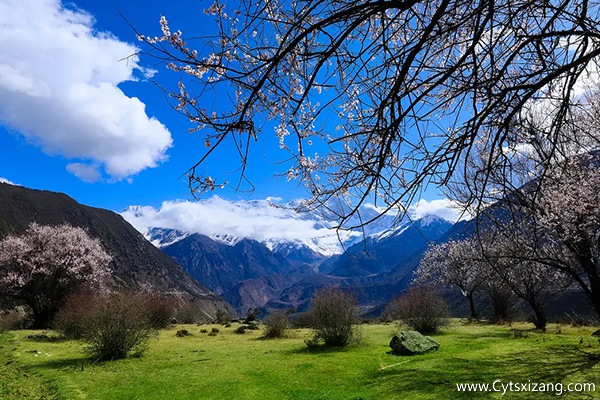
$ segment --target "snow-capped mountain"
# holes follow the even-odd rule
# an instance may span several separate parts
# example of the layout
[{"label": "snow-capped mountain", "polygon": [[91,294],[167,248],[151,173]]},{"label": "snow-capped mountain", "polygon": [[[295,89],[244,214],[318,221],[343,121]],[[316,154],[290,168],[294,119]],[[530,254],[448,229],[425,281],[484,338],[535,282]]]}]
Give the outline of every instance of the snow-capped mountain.
[{"label": "snow-capped mountain", "polygon": [[122,216],[142,233],[160,246],[173,242],[172,238],[162,240],[150,232],[155,228],[169,229],[187,233],[198,233],[209,237],[216,241],[233,246],[242,239],[251,239],[263,243],[272,250],[284,244],[291,243],[307,247],[313,251],[327,256],[343,252],[342,242],[360,234],[355,232],[337,232],[331,228],[334,224],[317,213],[298,213],[288,204],[275,204],[266,200],[243,201],[233,202],[215,197],[197,202],[164,202],[159,210],[148,206],[132,206],[121,212]]},{"label": "snow-capped mountain", "polygon": [[[404,262],[423,250],[429,242],[436,240],[450,228],[452,223],[436,216],[426,215],[412,222],[408,217],[401,220],[395,215],[381,214],[381,209],[372,205],[361,206],[360,213],[347,222],[346,227],[357,226],[363,222],[374,220],[368,226],[350,231],[333,229],[337,222],[318,212],[297,213],[287,204],[278,204],[265,200],[231,202],[216,198],[196,203],[184,202],[164,203],[159,210],[149,207],[130,207],[121,214],[156,245],[179,262],[185,271],[231,302],[241,314],[250,307],[281,308],[304,306],[314,291],[331,284],[348,286],[365,293],[365,303],[382,302],[407,285],[404,278],[409,272],[400,274]],[[387,276],[397,276],[401,278],[391,279]]]},{"label": "snow-capped mountain", "polygon": [[[316,211],[296,212],[297,202],[284,204],[274,203],[272,199],[232,202],[215,197],[197,202],[165,202],[160,209],[146,206],[132,206],[122,212],[122,216],[133,225],[158,247],[164,247],[195,233],[205,235],[218,242],[233,246],[243,239],[255,240],[274,250],[287,246],[306,248],[320,255],[329,256],[343,253],[345,249],[368,237],[378,240],[400,233],[411,222],[406,218],[400,221],[394,213],[381,214],[382,209],[370,204],[362,205],[358,213],[344,224],[344,228],[356,227],[352,230],[334,228],[338,222],[332,216]],[[368,221],[373,221],[364,227],[355,228]]]},{"label": "snow-capped mountain", "polygon": [[220,243],[231,246],[235,246],[240,240],[244,239],[243,237],[231,235],[229,234],[214,234],[210,235],[206,235],[209,237],[213,240]]},{"label": "snow-capped mountain", "polygon": [[165,247],[175,243],[191,235],[192,234],[188,232],[184,232],[174,229],[162,228],[156,227],[151,227],[145,234],[146,239],[150,241],[154,245],[159,248]]}]

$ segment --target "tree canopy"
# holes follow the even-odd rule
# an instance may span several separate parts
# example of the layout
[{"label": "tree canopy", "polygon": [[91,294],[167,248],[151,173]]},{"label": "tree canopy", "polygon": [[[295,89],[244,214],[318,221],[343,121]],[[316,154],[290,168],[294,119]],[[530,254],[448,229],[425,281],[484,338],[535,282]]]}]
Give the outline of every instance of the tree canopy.
[{"label": "tree canopy", "polygon": [[98,239],[91,238],[84,229],[68,225],[50,226],[32,223],[25,233],[5,236],[0,242],[0,295],[10,297],[24,302],[32,308],[35,327],[47,327],[69,293],[85,284],[90,285],[102,285],[110,277],[109,264],[112,258],[104,249]]},{"label": "tree canopy", "polygon": [[[199,168],[220,145],[233,144],[239,153],[240,181],[244,179],[251,144],[271,134],[289,154],[288,179],[300,179],[313,195],[306,205],[328,207],[337,212],[342,227],[365,201],[376,199],[386,207],[405,209],[427,184],[444,186],[456,181],[466,185],[467,203],[480,204],[489,189],[488,179],[492,173],[510,182],[514,150],[527,145],[537,152],[536,169],[542,172],[555,161],[564,141],[573,139],[573,130],[564,128],[574,121],[574,107],[588,112],[586,78],[596,77],[600,47],[600,7],[596,0],[511,0],[489,1],[467,0],[288,1],[284,0],[221,2],[217,0],[203,12],[215,17],[216,34],[173,31],[164,15],[161,19],[162,36],[137,36],[149,46],[146,51],[180,74],[179,89],[172,92],[175,107],[192,121],[191,131],[203,129],[207,150],[189,170],[190,187],[194,192],[214,189],[225,182],[201,173]],[[330,207],[334,199],[346,199],[349,208]],[[269,119],[276,125],[272,133],[263,131]],[[228,98],[228,103],[215,105],[213,97]]]}]

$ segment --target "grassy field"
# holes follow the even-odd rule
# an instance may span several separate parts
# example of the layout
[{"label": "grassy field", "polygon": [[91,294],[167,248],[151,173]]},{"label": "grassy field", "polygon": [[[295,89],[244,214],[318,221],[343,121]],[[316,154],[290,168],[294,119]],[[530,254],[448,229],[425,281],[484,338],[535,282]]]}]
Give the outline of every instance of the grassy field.
[{"label": "grassy field", "polygon": [[[14,331],[0,334],[0,399],[178,399],[443,399],[502,398],[502,392],[490,393],[458,392],[456,383],[490,383],[498,379],[505,384],[511,382],[564,383],[565,391],[560,399],[600,398],[599,340],[589,335],[594,329],[551,325],[546,333],[529,331],[530,325],[497,326],[455,322],[435,337],[442,345],[437,352],[420,356],[400,357],[387,354],[389,341],[396,328],[392,325],[362,325],[362,343],[342,349],[309,351],[302,341],[311,333],[306,330],[292,331],[289,338],[273,340],[261,339],[259,330],[240,335],[234,334],[235,324],[230,328],[221,328],[217,337],[200,333],[200,329],[209,329],[214,326],[179,326],[162,331],[142,357],[110,362],[95,363],[84,356],[81,343],[70,341],[40,341],[26,338],[36,331]],[[597,384],[598,392],[566,393],[567,383],[588,382]],[[556,398],[556,393],[522,392],[509,392],[504,398]],[[176,329],[187,328],[194,335],[186,337],[175,337]]]}]

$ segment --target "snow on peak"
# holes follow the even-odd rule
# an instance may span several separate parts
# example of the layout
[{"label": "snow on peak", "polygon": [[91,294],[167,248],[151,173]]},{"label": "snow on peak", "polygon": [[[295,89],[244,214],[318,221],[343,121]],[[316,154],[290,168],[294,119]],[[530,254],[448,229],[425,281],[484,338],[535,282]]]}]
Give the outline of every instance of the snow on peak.
[{"label": "snow on peak", "polygon": [[[219,242],[229,245],[234,245],[244,238],[252,239],[262,243],[273,250],[284,244],[292,244],[305,247],[317,253],[328,256],[342,253],[345,248],[368,237],[378,240],[391,236],[402,234],[411,223],[407,218],[398,222],[398,215],[393,213],[381,214],[384,209],[368,204],[361,208],[361,219],[357,216],[346,226],[357,226],[378,216],[372,223],[362,228],[351,231],[331,229],[335,225],[335,221],[317,212],[298,213],[291,207],[292,203],[281,203],[281,199],[272,197],[262,200],[240,201],[230,201],[214,196],[208,199],[195,202],[187,201],[165,201],[159,209],[148,206],[130,206],[120,214],[137,229],[151,239],[153,243],[162,247],[195,233],[205,235]],[[430,224],[441,218],[424,214],[421,219],[422,224]],[[155,231],[153,236],[150,232],[160,226],[165,231]],[[158,234],[163,234],[166,238],[158,239]]]},{"label": "snow on peak", "polygon": [[445,223],[452,223],[444,218],[436,215],[427,214],[418,220],[419,225],[422,227],[426,227],[430,226],[434,224]]},{"label": "snow on peak", "polygon": [[233,246],[243,239],[243,238],[237,236],[226,234],[215,234],[211,235],[208,235],[210,238],[218,242],[231,246]]},{"label": "snow on peak", "polygon": [[191,235],[191,233],[187,232],[183,232],[178,230],[172,229],[155,227],[151,227],[144,235],[152,244],[159,248],[166,247],[179,241]]}]

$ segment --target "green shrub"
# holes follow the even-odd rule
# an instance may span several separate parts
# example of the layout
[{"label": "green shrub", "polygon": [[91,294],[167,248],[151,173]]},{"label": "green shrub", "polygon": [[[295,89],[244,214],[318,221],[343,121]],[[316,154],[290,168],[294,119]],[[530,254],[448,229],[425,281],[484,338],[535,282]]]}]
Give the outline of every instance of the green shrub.
[{"label": "green shrub", "polygon": [[192,302],[187,302],[179,307],[175,312],[175,318],[177,323],[184,324],[193,324],[206,322],[206,316],[200,307],[200,306]]},{"label": "green shrub", "polygon": [[243,325],[241,326],[240,326],[234,330],[234,333],[239,334],[245,334],[247,329],[247,327]]},{"label": "green shrub", "polygon": [[124,358],[130,355],[139,356],[144,352],[150,339],[156,332],[151,325],[148,313],[144,306],[144,302],[137,296],[123,293],[114,293],[108,295],[98,296],[94,302],[88,306],[87,310],[82,317],[83,331],[83,339],[86,343],[86,350],[93,357],[99,360],[114,360]]},{"label": "green shrub", "polygon": [[423,334],[428,334],[435,333],[439,328],[447,323],[448,312],[448,308],[447,304],[434,288],[427,286],[412,287],[403,295],[391,301],[386,308],[385,314],[391,318],[400,321]]},{"label": "green shrub", "polygon": [[339,288],[327,288],[316,293],[313,298],[310,310],[307,312],[306,317],[310,327],[315,329],[315,334],[314,341],[322,340],[326,346],[344,346],[357,337],[356,327],[359,322],[356,301],[354,297]]},{"label": "green shrub", "polygon": [[252,322],[256,321],[258,317],[261,313],[260,309],[256,307],[252,308],[252,307],[248,309],[246,317],[243,322],[246,324],[250,324]]},{"label": "green shrub", "polygon": [[280,311],[272,311],[263,321],[265,328],[264,333],[264,337],[269,338],[280,338],[284,337],[287,332],[289,328],[289,324],[288,315]]},{"label": "green shrub", "polygon": [[189,331],[185,329],[181,329],[176,332],[176,336],[179,337],[191,336],[192,335]]},{"label": "green shrub", "polygon": [[228,314],[225,310],[219,309],[218,311],[217,309],[215,316],[214,323],[218,324],[222,324],[224,325],[228,323],[229,323],[230,319]]},{"label": "green shrub", "polygon": [[255,320],[245,324],[245,328],[248,330],[257,330],[261,329],[261,325],[263,325],[259,322],[261,321]]}]

